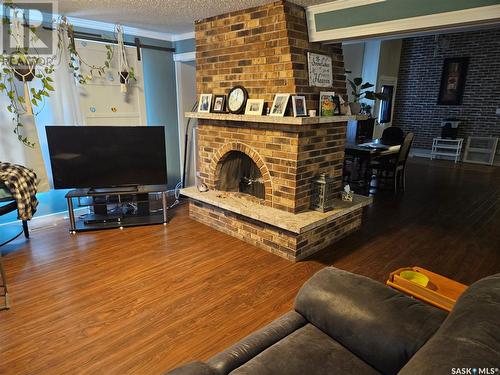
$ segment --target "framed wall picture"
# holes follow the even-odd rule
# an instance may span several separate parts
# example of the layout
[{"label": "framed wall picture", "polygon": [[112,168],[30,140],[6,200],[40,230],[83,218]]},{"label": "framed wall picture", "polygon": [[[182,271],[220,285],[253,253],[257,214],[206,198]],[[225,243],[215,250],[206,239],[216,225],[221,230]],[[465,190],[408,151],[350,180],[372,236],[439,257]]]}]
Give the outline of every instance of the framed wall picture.
[{"label": "framed wall picture", "polygon": [[245,111],[245,115],[262,115],[262,114],[264,107],[264,99],[248,99],[246,105]]},{"label": "framed wall picture", "polygon": [[294,117],[298,117],[305,116],[307,115],[306,102],[305,96],[292,96],[292,101],[293,113]]},{"label": "framed wall picture", "polygon": [[200,112],[209,113],[211,108],[212,100],[212,94],[200,94],[200,97],[198,105],[198,112]]},{"label": "framed wall picture", "polygon": [[340,107],[340,101],[339,97],[335,95],[335,92],[320,92],[319,109],[319,116],[332,116],[341,114]]},{"label": "framed wall picture", "polygon": [[226,108],[226,96],[224,95],[214,95],[213,106],[212,111],[215,113],[224,113]]},{"label": "framed wall picture", "polygon": [[331,56],[319,54],[308,52],[307,55],[308,62],[309,84],[310,86],[321,87],[325,87],[325,88],[333,86],[333,71],[332,58]]},{"label": "framed wall picture", "polygon": [[440,89],[438,99],[438,105],[459,105],[461,104],[464,91],[469,58],[467,57],[460,58],[445,58],[442,72]]},{"label": "framed wall picture", "polygon": [[287,108],[288,103],[290,96],[290,94],[276,94],[271,109],[269,116],[284,116]]}]

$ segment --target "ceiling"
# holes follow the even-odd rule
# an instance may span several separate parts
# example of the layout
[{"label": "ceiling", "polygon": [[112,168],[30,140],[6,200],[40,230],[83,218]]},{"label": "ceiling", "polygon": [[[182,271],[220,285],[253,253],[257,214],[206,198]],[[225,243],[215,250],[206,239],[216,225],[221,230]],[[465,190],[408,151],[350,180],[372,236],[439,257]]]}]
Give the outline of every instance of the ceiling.
[{"label": "ceiling", "polygon": [[[234,11],[261,5],[273,1],[271,0],[143,0],[58,0],[58,14],[98,21],[120,24],[152,31],[177,34],[193,31],[193,22],[197,20]],[[328,2],[333,0],[292,0],[292,2],[305,6]]]}]

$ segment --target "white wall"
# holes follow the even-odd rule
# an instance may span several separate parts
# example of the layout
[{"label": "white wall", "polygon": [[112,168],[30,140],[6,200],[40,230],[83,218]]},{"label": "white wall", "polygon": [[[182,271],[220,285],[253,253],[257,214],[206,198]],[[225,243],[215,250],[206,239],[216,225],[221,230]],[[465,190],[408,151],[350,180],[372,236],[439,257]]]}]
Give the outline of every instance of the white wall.
[{"label": "white wall", "polygon": [[[344,64],[346,71],[352,71],[347,75],[351,79],[362,76],[363,62],[365,46],[364,42],[358,43],[345,44],[342,46],[343,50]],[[351,89],[349,85],[347,85],[348,96],[350,102],[354,99],[351,93]]]},{"label": "white wall", "polygon": [[[363,58],[363,63],[362,72],[363,82],[368,82],[376,85],[378,76],[379,62],[380,58],[381,40],[374,40],[372,41],[365,42],[365,52]],[[362,100],[373,107],[374,102],[371,100]]]},{"label": "white wall", "polygon": [[392,40],[385,40],[381,42],[380,55],[379,61],[378,76],[382,76],[397,77],[399,69],[401,53],[402,45],[402,39],[396,39]]}]

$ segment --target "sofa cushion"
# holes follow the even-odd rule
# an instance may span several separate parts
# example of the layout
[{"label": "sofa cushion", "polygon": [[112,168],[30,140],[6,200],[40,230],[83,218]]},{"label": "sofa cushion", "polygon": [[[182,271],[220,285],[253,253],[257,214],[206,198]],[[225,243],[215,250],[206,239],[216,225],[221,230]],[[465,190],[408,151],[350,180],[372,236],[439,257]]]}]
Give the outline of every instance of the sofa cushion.
[{"label": "sofa cushion", "polygon": [[231,375],[256,374],[261,375],[273,375],[284,374],[288,375],[341,374],[379,374],[377,371],[361,360],[333,339],[311,324],[307,324],[276,343],[231,373]]},{"label": "sofa cushion", "polygon": [[500,273],[483,279],[470,286],[457,301],[453,309],[445,321],[436,333],[407,364],[401,371],[401,375],[464,373],[462,369],[474,373],[473,368],[478,373],[493,374],[495,368],[500,367]]},{"label": "sofa cushion", "polygon": [[318,272],[302,287],[296,299],[295,309],[309,321],[349,350],[382,373],[391,374],[397,373],[420,348],[437,330],[447,315],[443,311],[408,297],[376,281],[331,267]]}]

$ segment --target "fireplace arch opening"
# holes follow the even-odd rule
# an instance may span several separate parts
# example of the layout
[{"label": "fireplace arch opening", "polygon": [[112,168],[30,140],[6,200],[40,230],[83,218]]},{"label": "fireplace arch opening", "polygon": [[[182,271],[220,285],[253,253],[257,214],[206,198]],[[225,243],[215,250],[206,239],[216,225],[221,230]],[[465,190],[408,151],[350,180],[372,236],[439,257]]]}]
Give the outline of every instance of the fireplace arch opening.
[{"label": "fireplace arch opening", "polygon": [[221,191],[238,192],[251,195],[261,199],[265,199],[265,188],[263,176],[257,164],[246,154],[240,151],[229,151],[219,162],[217,168],[217,182],[216,189]]}]

